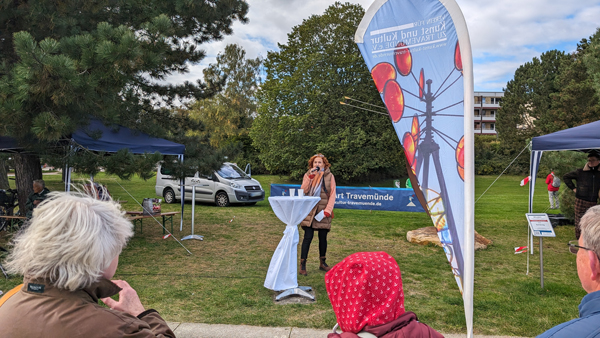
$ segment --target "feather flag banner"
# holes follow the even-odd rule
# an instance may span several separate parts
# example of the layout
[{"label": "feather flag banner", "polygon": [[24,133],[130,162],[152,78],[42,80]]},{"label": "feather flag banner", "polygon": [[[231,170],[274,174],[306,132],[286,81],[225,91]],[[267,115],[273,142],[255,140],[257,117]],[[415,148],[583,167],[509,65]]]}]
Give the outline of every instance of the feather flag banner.
[{"label": "feather flag banner", "polygon": [[409,168],[409,176],[419,184],[412,187],[433,221],[459,289],[463,294],[468,335],[472,337],[472,300],[474,253],[473,249],[474,239],[473,86],[472,61],[469,36],[463,16],[457,4],[452,0],[375,0],[364,16],[355,35],[355,39],[388,112],[392,123],[405,152]]}]

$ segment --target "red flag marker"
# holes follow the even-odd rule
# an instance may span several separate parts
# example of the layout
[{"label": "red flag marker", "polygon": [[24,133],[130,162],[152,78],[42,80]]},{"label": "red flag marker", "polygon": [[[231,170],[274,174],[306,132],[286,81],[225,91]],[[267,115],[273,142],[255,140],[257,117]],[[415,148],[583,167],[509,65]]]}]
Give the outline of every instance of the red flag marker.
[{"label": "red flag marker", "polygon": [[515,247],[515,254],[526,253],[528,251],[528,247],[526,246],[522,246],[520,247]]}]

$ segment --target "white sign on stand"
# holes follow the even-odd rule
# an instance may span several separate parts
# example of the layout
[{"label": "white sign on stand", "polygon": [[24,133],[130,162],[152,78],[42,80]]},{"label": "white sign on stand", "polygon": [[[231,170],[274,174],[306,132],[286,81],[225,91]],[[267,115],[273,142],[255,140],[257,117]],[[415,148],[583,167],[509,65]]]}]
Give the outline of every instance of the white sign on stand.
[{"label": "white sign on stand", "polygon": [[546,213],[527,213],[526,216],[529,226],[532,232],[533,236],[538,237],[540,242],[539,244],[540,260],[540,277],[541,287],[544,288],[543,269],[543,237],[556,237],[554,230],[550,221]]},{"label": "white sign on stand", "polygon": [[551,223],[546,213],[527,213],[526,217],[534,237],[556,237],[556,236]]}]

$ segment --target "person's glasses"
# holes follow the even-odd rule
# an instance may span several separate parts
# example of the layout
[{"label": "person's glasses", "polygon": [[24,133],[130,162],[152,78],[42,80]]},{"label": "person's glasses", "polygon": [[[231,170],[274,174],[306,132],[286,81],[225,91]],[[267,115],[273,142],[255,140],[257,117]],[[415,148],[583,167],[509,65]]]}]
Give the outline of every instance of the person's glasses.
[{"label": "person's glasses", "polygon": [[576,240],[571,240],[573,241],[569,241],[568,245],[569,247],[569,251],[574,254],[577,254],[580,248],[581,249],[588,250],[594,252],[599,259],[600,261],[600,257],[594,250],[587,248],[583,247],[578,245],[578,241]]}]

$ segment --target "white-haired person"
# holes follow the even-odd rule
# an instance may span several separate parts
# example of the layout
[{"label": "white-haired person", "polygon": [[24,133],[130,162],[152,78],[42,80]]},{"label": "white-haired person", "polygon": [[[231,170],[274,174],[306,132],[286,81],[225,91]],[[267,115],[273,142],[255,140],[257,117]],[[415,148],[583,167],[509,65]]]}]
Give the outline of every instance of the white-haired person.
[{"label": "white-haired person", "polygon": [[[135,290],[125,281],[111,280],[117,268],[120,253],[133,233],[132,225],[125,217],[119,205],[112,201],[101,201],[85,195],[76,193],[53,192],[35,209],[29,225],[14,240],[14,246],[5,265],[9,272],[24,275],[23,285],[8,292],[0,301],[0,337],[175,337],[173,332],[155,310],[145,310]],[[108,307],[99,306],[98,300],[102,300]],[[118,294],[118,301],[109,298]]]},{"label": "white-haired person", "polygon": [[558,325],[539,335],[538,338],[564,338],[587,337],[596,337],[600,336],[600,259],[599,255],[600,251],[600,206],[593,206],[586,211],[580,221],[580,225],[581,235],[578,240],[568,242],[570,252],[576,254],[576,264],[578,276],[581,283],[582,287],[587,293],[582,299],[579,308],[579,317]]}]

